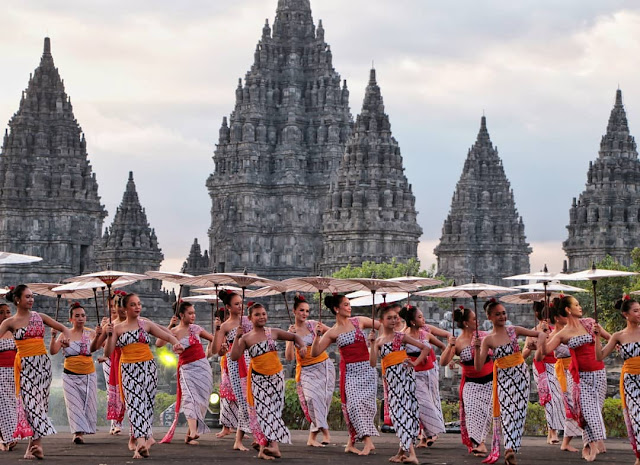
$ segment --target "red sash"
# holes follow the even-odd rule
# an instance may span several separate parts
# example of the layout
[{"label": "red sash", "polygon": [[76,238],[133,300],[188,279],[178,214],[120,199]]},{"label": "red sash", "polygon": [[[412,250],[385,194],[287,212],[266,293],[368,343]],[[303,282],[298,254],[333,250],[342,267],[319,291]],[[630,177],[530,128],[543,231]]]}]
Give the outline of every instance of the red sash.
[{"label": "red sash", "polygon": [[[239,377],[242,378],[246,378],[248,373],[248,369],[245,358],[243,353],[243,355],[237,360],[238,365]],[[233,346],[234,345],[230,343],[229,348],[227,353],[230,354]]]},{"label": "red sash", "polygon": [[111,368],[109,373],[109,377],[108,384],[112,386],[118,386],[118,370],[121,353],[121,348],[117,346],[110,356],[111,364]]},{"label": "red sash", "polygon": [[[418,372],[427,371],[433,369],[435,365],[434,364],[436,357],[435,353],[432,349],[429,354],[421,364],[414,367],[414,371]],[[410,356],[409,358],[413,361],[417,360],[417,357]]]},{"label": "red sash", "polygon": [[7,368],[13,368],[14,366],[15,357],[18,351],[14,350],[7,350],[5,351],[0,352],[0,367]]},{"label": "red sash", "polygon": [[340,361],[340,391],[342,403],[345,404],[346,400],[345,384],[346,380],[346,364],[360,362],[369,361],[369,353],[366,342],[363,340],[357,340],[353,343],[339,348],[341,358]]}]

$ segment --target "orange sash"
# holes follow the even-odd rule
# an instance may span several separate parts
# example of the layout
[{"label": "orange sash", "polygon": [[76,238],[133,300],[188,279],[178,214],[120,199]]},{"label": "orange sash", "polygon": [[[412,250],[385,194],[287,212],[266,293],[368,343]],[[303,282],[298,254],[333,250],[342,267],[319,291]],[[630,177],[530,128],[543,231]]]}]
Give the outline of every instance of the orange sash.
[{"label": "orange sash", "polygon": [[517,366],[526,362],[525,361],[521,352],[517,352],[510,355],[494,360],[494,365],[493,372],[494,376],[493,381],[493,417],[495,418],[500,416],[500,406],[498,397],[497,380],[497,372],[498,368],[505,369]]},{"label": "orange sash", "polygon": [[22,358],[47,354],[43,338],[29,338],[31,339],[18,340],[14,340],[17,348],[17,353],[14,362],[14,376],[16,396],[18,396],[20,391],[21,361]]},{"label": "orange sash", "polygon": [[385,372],[388,367],[400,364],[404,362],[408,357],[405,349],[400,351],[394,351],[383,357],[381,363],[383,377]]},{"label": "orange sash", "polygon": [[267,376],[274,375],[280,372],[283,368],[276,351],[271,351],[251,359],[251,361],[247,378],[247,404],[254,407],[254,400],[252,392],[251,379],[252,372],[254,371],[259,374]]},{"label": "orange sash", "polygon": [[295,377],[296,383],[300,383],[301,369],[302,367],[309,366],[319,363],[324,362],[328,357],[326,351],[322,353],[316,357],[311,357],[311,347],[307,347],[307,351],[305,359],[300,357],[298,348],[295,350],[296,360],[297,361],[296,368],[296,373]]},{"label": "orange sash", "polygon": [[567,392],[567,381],[566,374],[565,370],[568,370],[572,360],[570,356],[565,358],[561,358],[557,359],[554,365],[555,375],[559,382],[561,389],[563,393]]},{"label": "orange sash", "polygon": [[83,355],[79,355],[75,356],[70,356],[65,358],[64,364],[64,368],[69,371],[75,374],[83,375],[87,375],[95,372],[95,366],[93,360],[91,356]]},{"label": "orange sash", "polygon": [[121,353],[118,370],[118,384],[120,392],[120,395],[123,401],[125,400],[122,382],[122,363],[135,363],[153,360],[153,355],[147,343],[139,343],[134,343],[121,347]]},{"label": "orange sash", "polygon": [[640,375],[640,357],[634,357],[629,359],[625,360],[621,371],[620,380],[620,395],[623,409],[627,408],[626,407],[625,397],[624,390],[624,374],[636,375]]}]

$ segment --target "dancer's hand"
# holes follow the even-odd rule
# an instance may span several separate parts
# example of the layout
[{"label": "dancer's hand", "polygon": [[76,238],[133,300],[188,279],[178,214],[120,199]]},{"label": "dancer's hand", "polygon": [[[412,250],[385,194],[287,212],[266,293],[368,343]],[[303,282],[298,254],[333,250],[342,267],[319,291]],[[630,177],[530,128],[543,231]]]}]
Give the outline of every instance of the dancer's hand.
[{"label": "dancer's hand", "polygon": [[214,321],[214,326],[216,331],[220,329],[222,323],[219,317],[216,317]]},{"label": "dancer's hand", "polygon": [[294,334],[296,333],[296,329],[295,324],[294,326],[293,324],[289,326],[288,331],[289,332]]},{"label": "dancer's hand", "polygon": [[105,317],[103,317],[101,321],[101,324],[99,325],[103,326],[107,325],[109,322],[110,321],[109,318]]},{"label": "dancer's hand", "polygon": [[306,345],[298,349],[300,357],[303,358],[305,358],[307,353],[307,347]]},{"label": "dancer's hand", "polygon": [[449,346],[450,346],[454,347],[456,343],[456,337],[452,335],[451,335],[447,337],[448,341]]},{"label": "dancer's hand", "polygon": [[59,333],[57,330],[52,328],[51,331],[51,337],[52,339],[56,338]]},{"label": "dancer's hand", "polygon": [[169,328],[173,328],[173,327],[177,326],[178,322],[179,321],[177,316],[173,315],[175,316],[172,316],[169,324]]},{"label": "dancer's hand", "polygon": [[221,346],[219,353],[220,354],[223,356],[227,354],[229,350],[229,347],[227,342],[226,341],[222,343]]},{"label": "dancer's hand", "polygon": [[540,323],[540,327],[541,331],[545,333],[549,333],[550,332],[550,328],[548,322],[545,320]]},{"label": "dancer's hand", "polygon": [[477,349],[475,350],[479,350],[481,346],[481,340],[478,338],[476,338],[474,342],[474,347]]},{"label": "dancer's hand", "polygon": [[598,336],[599,337],[601,333],[602,329],[599,323],[594,323],[593,330],[594,335]]},{"label": "dancer's hand", "polygon": [[98,363],[103,363],[110,359],[107,357],[101,356],[97,358]]},{"label": "dancer's hand", "polygon": [[236,339],[240,339],[244,333],[244,331],[242,325],[239,325],[237,328],[236,335]]},{"label": "dancer's hand", "polygon": [[67,348],[68,348],[70,344],[70,340],[67,338],[62,338],[60,341],[62,347]]},{"label": "dancer's hand", "polygon": [[96,336],[97,336],[101,335],[103,330],[102,326],[98,325],[99,326],[96,326],[95,330]]},{"label": "dancer's hand", "polygon": [[376,333],[375,329],[372,329],[369,334],[369,340],[372,344],[376,339]]},{"label": "dancer's hand", "polygon": [[113,323],[107,323],[104,328],[108,335],[111,336],[113,333],[114,327]]},{"label": "dancer's hand", "polygon": [[528,342],[526,347],[530,350],[532,351],[537,350],[537,340],[533,339]]},{"label": "dancer's hand", "polygon": [[173,351],[177,354],[183,353],[184,349],[182,345],[182,344],[179,343],[172,345]]}]

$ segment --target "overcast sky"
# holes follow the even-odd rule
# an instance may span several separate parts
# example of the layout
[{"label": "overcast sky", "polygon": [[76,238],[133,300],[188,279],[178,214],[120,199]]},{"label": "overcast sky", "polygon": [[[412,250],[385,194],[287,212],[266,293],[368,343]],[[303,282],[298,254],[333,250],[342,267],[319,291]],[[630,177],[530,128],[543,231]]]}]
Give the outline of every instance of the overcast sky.
[{"label": "overcast sky", "polygon": [[[532,269],[539,270],[544,262],[558,271],[564,258],[560,243],[565,239],[571,200],[583,191],[589,161],[596,158],[618,85],[622,90],[632,135],[640,135],[640,5],[634,1],[568,0],[511,0],[439,2],[420,0],[311,0],[314,20],[322,19],[337,71],[348,81],[352,114],[359,113],[371,63],[375,66],[395,138],[399,141],[408,178],[413,183],[423,234],[420,256],[426,266],[435,260],[433,252],[469,147],[474,143],[483,110],[493,143],[497,145],[533,250]],[[165,255],[164,269],[178,269],[195,237],[207,247],[210,201],[204,182],[213,168],[212,156],[222,118],[233,110],[237,80],[249,70],[265,18],[272,24],[278,0],[216,0],[150,1],[95,0],[35,1],[24,0],[4,7],[0,20],[0,55],[3,61],[0,82],[0,121],[4,126],[18,107],[20,94],[39,61],[45,35],[51,37],[53,55],[73,104],[75,116],[86,134],[89,157],[98,178],[100,195],[110,214],[104,225],[109,225],[124,192],[128,171],[133,170],[139,195]]]}]

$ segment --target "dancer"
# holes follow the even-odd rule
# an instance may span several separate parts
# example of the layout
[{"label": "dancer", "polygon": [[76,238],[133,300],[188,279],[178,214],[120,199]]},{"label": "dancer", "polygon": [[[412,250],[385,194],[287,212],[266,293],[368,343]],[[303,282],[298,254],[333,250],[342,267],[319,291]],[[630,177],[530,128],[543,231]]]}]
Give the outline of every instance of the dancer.
[{"label": "dancer", "polygon": [[[593,334],[594,320],[590,318],[582,318],[583,312],[578,300],[571,296],[554,299],[554,308],[558,315],[567,318],[567,325],[550,339],[536,354],[537,360],[556,349],[560,344],[566,344],[571,351],[572,363],[570,369],[573,381],[573,398],[574,402],[572,415],[583,429],[583,442],[582,457],[588,461],[594,461],[598,453],[605,452],[604,441],[606,434],[602,413],[607,385],[604,363],[595,359],[595,338]],[[599,334],[607,340],[612,336],[601,328]]]},{"label": "dancer", "polygon": [[500,450],[499,436],[501,423],[504,436],[505,460],[507,465],[513,465],[517,463],[515,455],[520,447],[525,423],[529,397],[530,379],[528,368],[520,351],[517,338],[521,336],[527,336],[538,337],[538,348],[546,339],[546,333],[531,330],[517,326],[506,326],[507,314],[504,306],[494,299],[490,299],[484,306],[487,316],[493,324],[493,331],[482,340],[475,340],[475,346],[480,355],[474,360],[475,370],[481,370],[483,362],[488,355],[489,350],[493,350],[494,366],[493,393],[493,414],[494,420],[492,451],[486,462],[493,463],[499,458]]},{"label": "dancer", "polygon": [[107,325],[107,339],[105,355],[110,356],[117,346],[121,348],[121,354],[119,362],[119,384],[132,431],[131,437],[135,440],[135,445],[133,458],[138,459],[149,456],[149,449],[154,442],[152,435],[153,409],[157,385],[157,366],[149,346],[150,339],[149,334],[173,344],[173,351],[179,354],[184,350],[179,341],[153,322],[139,317],[142,310],[142,305],[139,298],[136,294],[127,294],[122,302],[127,314],[126,321],[114,327],[112,324]]},{"label": "dancer", "polygon": [[[569,371],[571,363],[571,354],[567,345],[560,343],[554,352],[556,358],[555,371],[555,375],[563,395],[564,417],[563,439],[561,446],[561,450],[571,452],[579,452],[570,443],[573,437],[582,436],[582,430],[570,412],[574,410],[573,391],[573,380]],[[553,301],[550,304],[550,320],[554,327],[548,338],[550,339],[567,325],[567,318],[559,315],[553,306]]]},{"label": "dancer", "polygon": [[[336,323],[323,335],[314,339],[312,346],[312,357],[316,357],[326,350],[331,343],[337,343],[340,351],[340,388],[343,414],[349,431],[349,439],[344,452],[362,455],[369,455],[375,448],[371,436],[379,436],[374,420],[376,414],[377,372],[369,363],[369,353],[365,336],[362,329],[379,327],[380,323],[366,317],[351,317],[351,306],[348,298],[340,294],[326,296],[324,301],[325,305],[336,317]],[[361,441],[365,444],[362,452],[354,446],[356,441]]]},{"label": "dancer", "polygon": [[622,299],[616,302],[615,308],[620,310],[626,321],[626,328],[613,334],[604,348],[603,348],[599,339],[602,329],[597,323],[592,330],[598,339],[595,345],[595,352],[597,360],[601,361],[608,356],[618,346],[624,362],[620,377],[620,393],[624,417],[630,442],[636,457],[635,465],[640,465],[640,454],[638,450],[638,442],[640,438],[640,304],[626,295]]},{"label": "dancer", "polygon": [[[18,422],[18,404],[15,393],[14,368],[14,364],[16,353],[16,345],[10,333],[6,333],[0,340],[0,386],[3,386],[0,390],[0,451],[11,451],[16,447],[17,441],[14,437]],[[0,303],[0,323],[11,317],[11,313],[9,305],[5,303]]]},{"label": "dancer", "polygon": [[[213,343],[213,335],[206,331],[201,327],[195,324],[196,314],[195,309],[191,303],[182,301],[173,305],[178,308],[176,314],[172,319],[172,323],[179,319],[179,324],[171,329],[172,334],[179,340],[184,350],[180,355],[177,370],[177,377],[178,381],[174,420],[169,430],[160,443],[168,443],[172,440],[180,413],[183,410],[189,427],[184,442],[189,445],[198,445],[197,437],[209,431],[205,419],[211,393],[213,389],[213,378],[211,369],[200,340],[202,338]],[[167,343],[161,339],[155,343],[159,348]]]},{"label": "dancer", "polygon": [[253,330],[244,334],[242,328],[238,328],[230,355],[232,361],[236,361],[244,357],[245,350],[249,353],[251,358],[247,381],[247,402],[249,406],[250,422],[253,435],[260,447],[258,457],[267,460],[272,460],[276,457],[281,457],[278,443],[291,444],[290,432],[282,419],[282,413],[284,406],[284,376],[282,366],[278,356],[275,340],[293,341],[300,352],[301,357],[305,358],[307,347],[300,336],[279,329],[266,327],[267,319],[266,309],[261,304],[254,304],[249,307],[249,316],[253,325]]},{"label": "dancer", "polygon": [[[539,403],[545,408],[545,416],[547,424],[547,444],[555,445],[560,443],[558,436],[558,430],[564,429],[565,417],[564,397],[555,370],[555,365],[557,361],[553,353],[549,353],[540,361],[533,360],[533,369],[534,381],[536,382],[539,399]],[[555,328],[549,326],[550,320],[549,308],[545,310],[545,303],[537,300],[533,305],[534,314],[539,323],[532,329],[549,333]],[[527,359],[532,350],[527,347],[533,342],[531,338],[527,338],[523,352],[523,357]]]},{"label": "dancer", "polygon": [[[296,360],[296,385],[300,403],[306,418],[310,423],[310,429],[307,446],[322,447],[330,443],[329,427],[327,419],[335,385],[335,367],[325,350],[317,357],[311,357],[311,346],[318,333],[324,334],[329,328],[323,324],[313,320],[308,320],[310,307],[303,295],[295,295],[294,300],[294,313],[295,323],[289,327],[289,332],[299,335],[307,346],[306,357],[302,357],[299,351],[295,350],[293,342],[287,342],[285,353],[286,361]],[[320,431],[323,436],[322,442],[317,442],[317,436]]]},{"label": "dancer", "polygon": [[[125,407],[120,394],[120,390],[118,382],[118,370],[121,351],[120,347],[116,347],[109,357],[103,355],[98,358],[98,362],[102,364],[103,372],[107,389],[107,419],[110,420],[110,435],[120,435],[125,414]],[[108,299],[108,303],[111,317],[112,325],[115,326],[126,321],[127,316],[122,301],[127,292],[120,290],[115,290],[113,295]],[[103,318],[101,323],[103,331],[97,337],[97,342],[98,346],[104,347],[106,343],[106,339],[108,335],[106,329],[109,322],[109,318]],[[110,367],[116,367],[113,371]]]},{"label": "dancer", "polygon": [[[453,311],[454,322],[462,331],[458,337],[449,336],[448,345],[441,355],[439,364],[444,367],[450,363],[455,355],[459,356],[462,369],[462,375],[459,391],[459,412],[462,442],[468,448],[468,452],[473,454],[477,457],[486,457],[488,452],[485,441],[491,425],[492,412],[491,408],[492,402],[493,364],[491,350],[485,359],[481,361],[482,368],[476,371],[474,361],[477,353],[475,347],[477,323],[476,314],[470,309],[461,306]],[[489,334],[484,331],[479,331],[479,340],[481,341]]]},{"label": "dancer", "polygon": [[[225,308],[229,313],[228,319],[220,325],[220,329],[215,332],[212,351],[222,356],[227,368],[228,376],[231,386],[233,397],[228,394],[228,387],[221,386],[221,393],[225,392],[227,409],[220,416],[237,417],[237,427],[233,450],[247,451],[242,442],[245,433],[251,433],[251,428],[249,423],[248,406],[246,401],[247,389],[247,368],[250,361],[247,353],[236,361],[230,360],[228,354],[232,349],[238,328],[242,326],[242,332],[247,333],[253,329],[251,322],[243,314],[242,300],[241,296],[229,290],[219,291],[219,298],[225,304]],[[225,421],[230,428],[233,423],[231,419]]]},{"label": "dancer", "polygon": [[[220,401],[220,423],[222,427],[221,431],[215,434],[217,438],[222,438],[232,434],[235,436],[238,422],[238,405],[234,394],[229,375],[226,355],[219,356],[221,379],[219,387]],[[225,312],[224,308],[218,308],[214,322],[214,342],[215,340],[215,334],[220,331],[221,326],[224,319]],[[214,354],[214,343],[208,345],[207,350],[207,358],[211,358]]]},{"label": "dancer", "polygon": [[[428,358],[418,365],[414,366],[417,390],[416,394],[420,407],[420,421],[423,437],[418,447],[431,447],[440,434],[445,432],[445,428],[439,389],[439,367],[434,350],[430,350]],[[439,328],[426,324],[423,314],[417,307],[409,305],[400,310],[400,320],[406,322],[406,334],[431,348],[432,344],[444,350],[445,346],[436,336],[448,338],[452,334]],[[415,362],[421,351],[411,344],[407,344],[407,353]]]},{"label": "dancer", "polygon": [[44,453],[41,443],[41,438],[56,432],[47,414],[49,403],[50,384],[52,379],[51,364],[44,343],[44,324],[63,333],[62,344],[67,345],[70,336],[69,330],[64,326],[46,315],[32,311],[34,300],[32,291],[25,285],[21,284],[8,292],[5,297],[9,302],[13,302],[17,309],[16,314],[4,320],[0,325],[0,339],[8,331],[12,332],[17,349],[14,366],[16,394],[20,394],[27,422],[33,433],[31,437],[24,457],[25,459],[44,458]]},{"label": "dancer", "polygon": [[94,363],[91,355],[97,348],[98,336],[102,331],[101,326],[97,326],[96,331],[85,328],[86,318],[86,312],[80,303],[76,302],[69,307],[69,320],[72,324],[68,346],[63,348],[62,335],[56,339],[57,331],[51,330],[50,355],[56,355],[62,347],[64,358],[64,369],[62,377],[65,403],[70,430],[73,434],[73,443],[78,444],[84,444],[84,434],[95,434],[97,421],[97,380]]},{"label": "dancer", "polygon": [[[383,305],[379,308],[379,318],[382,329],[380,337],[376,339],[375,329],[370,332],[369,339],[371,344],[370,365],[375,368],[377,364],[378,356],[382,357],[382,370],[386,392],[388,394],[389,412],[398,437],[400,441],[398,453],[390,458],[389,462],[418,464],[414,446],[420,432],[419,407],[416,395],[416,379],[413,368],[419,366],[427,357],[431,349],[426,344],[402,332],[396,332],[395,328],[400,318],[398,314],[401,309],[399,304]],[[414,350],[421,350],[415,361],[408,357],[406,349],[410,343]]]}]

